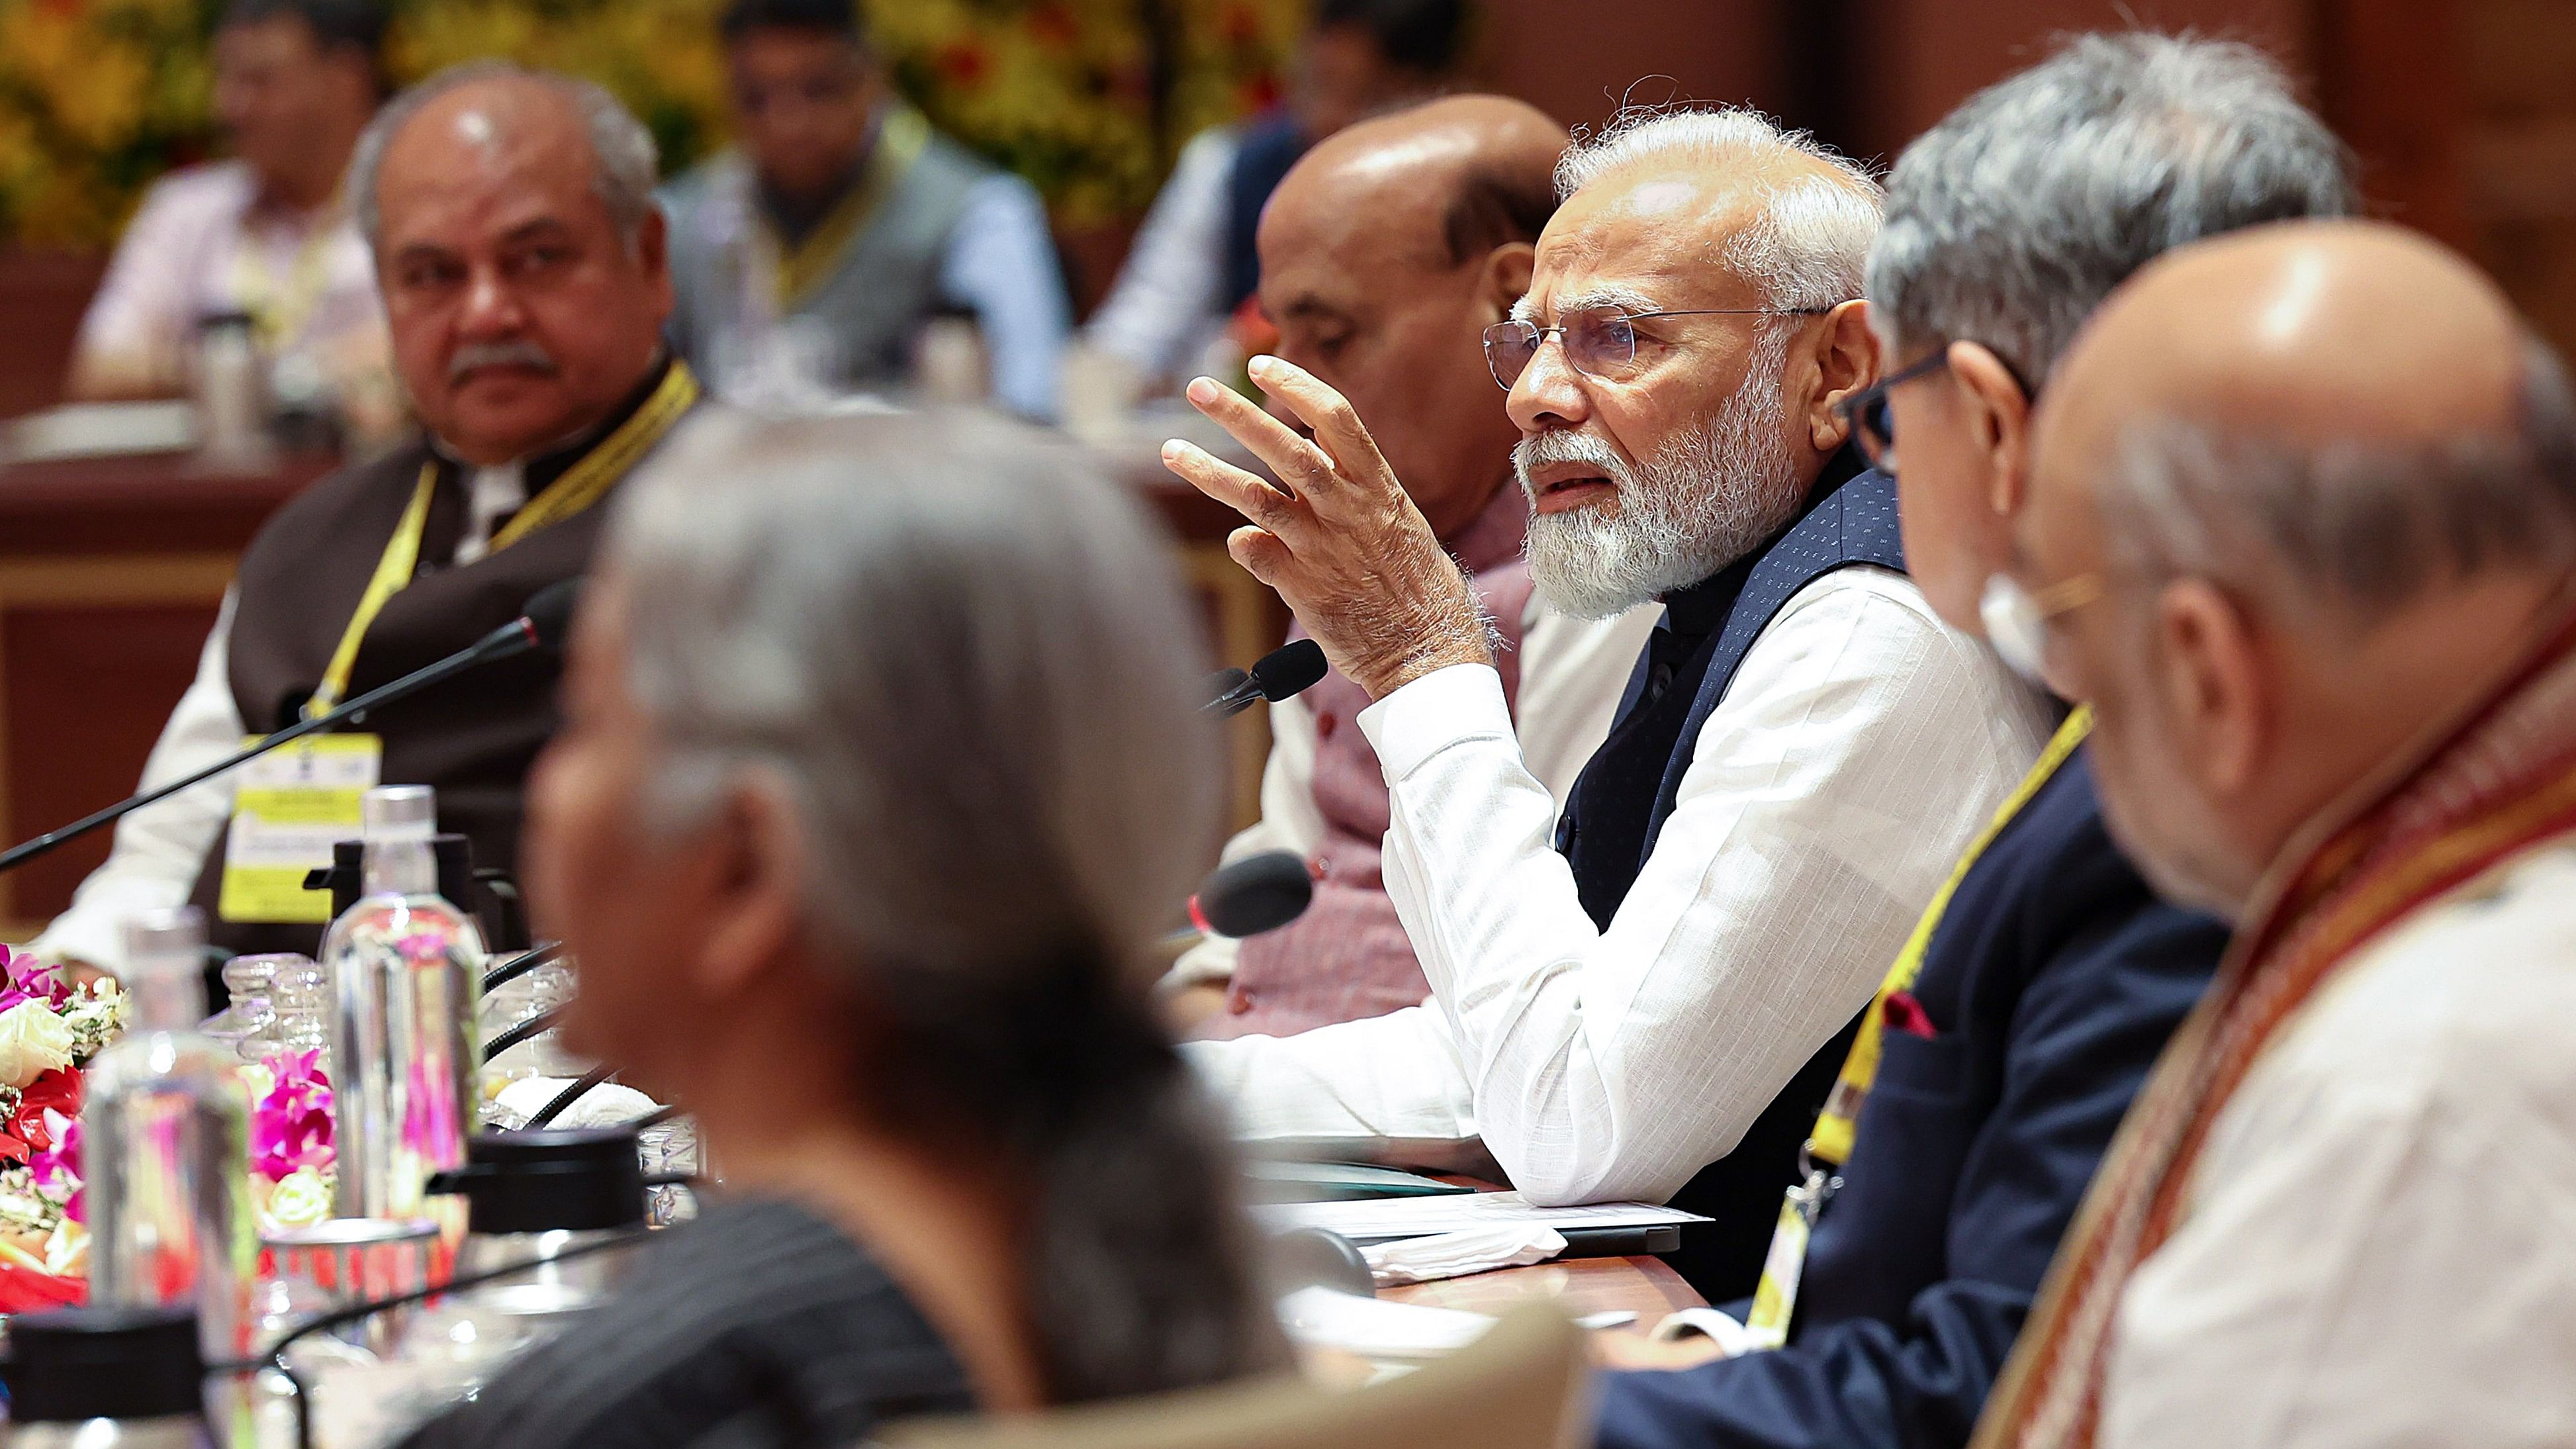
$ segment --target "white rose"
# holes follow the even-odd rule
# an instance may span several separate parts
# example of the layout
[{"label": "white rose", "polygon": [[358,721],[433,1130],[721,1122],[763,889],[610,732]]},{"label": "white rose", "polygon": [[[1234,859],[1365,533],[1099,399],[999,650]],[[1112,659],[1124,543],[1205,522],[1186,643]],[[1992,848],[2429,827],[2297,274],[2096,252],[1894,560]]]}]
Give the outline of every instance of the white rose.
[{"label": "white rose", "polygon": [[30,999],[0,1014],[0,1085],[21,1091],[46,1071],[71,1067],[74,1036],[69,1026],[42,1001]]},{"label": "white rose", "polygon": [[269,1225],[276,1227],[303,1227],[321,1222],[330,1216],[332,1189],[310,1168],[296,1170],[278,1181],[271,1191],[264,1214]]}]

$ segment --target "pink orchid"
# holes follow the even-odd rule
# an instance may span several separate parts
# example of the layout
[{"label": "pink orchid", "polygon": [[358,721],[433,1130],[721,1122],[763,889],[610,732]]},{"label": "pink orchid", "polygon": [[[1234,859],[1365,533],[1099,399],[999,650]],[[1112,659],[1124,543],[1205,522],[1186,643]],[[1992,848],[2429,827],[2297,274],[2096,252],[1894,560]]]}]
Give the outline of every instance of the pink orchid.
[{"label": "pink orchid", "polygon": [[80,1173],[82,1130],[79,1122],[49,1108],[44,1111],[45,1126],[53,1145],[30,1152],[29,1165],[33,1183],[49,1195],[66,1192],[65,1215],[74,1222],[85,1222],[83,1203],[83,1180]]},{"label": "pink orchid", "polygon": [[336,1158],[331,1111],[333,1096],[329,1077],[321,1067],[319,1049],[273,1055],[267,1063],[276,1083],[252,1108],[250,1131],[253,1166],[270,1182],[278,1181],[303,1168],[318,1170],[332,1165]]},{"label": "pink orchid", "polygon": [[31,954],[0,945],[0,973],[5,973],[6,986],[0,988],[0,1013],[28,1000],[42,998],[58,1013],[73,995],[72,988],[55,964],[43,961]]}]

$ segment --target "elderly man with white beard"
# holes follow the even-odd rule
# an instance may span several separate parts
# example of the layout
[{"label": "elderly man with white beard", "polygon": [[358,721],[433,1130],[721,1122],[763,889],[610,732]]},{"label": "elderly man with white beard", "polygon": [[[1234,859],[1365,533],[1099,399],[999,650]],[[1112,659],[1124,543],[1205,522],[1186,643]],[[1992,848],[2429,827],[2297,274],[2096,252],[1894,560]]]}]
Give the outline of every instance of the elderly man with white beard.
[{"label": "elderly man with white beard", "polygon": [[1515,462],[1533,507],[1528,546],[1535,585],[1558,608],[1598,616],[1660,598],[1666,609],[1608,739],[1574,786],[1552,848],[1553,803],[1522,765],[1474,601],[1345,401],[1294,366],[1256,358],[1252,378],[1312,431],[1306,437],[1203,378],[1188,394],[1283,479],[1285,491],[1179,441],[1165,446],[1167,466],[1251,520],[1230,542],[1235,558],[1281,593],[1335,663],[1376,701],[1359,719],[1383,763],[1393,800],[1385,880],[1434,990],[1426,1006],[1293,1036],[1197,1045],[1193,1057],[1250,1137],[1481,1138],[1516,1186],[1536,1202],[1664,1199],[1712,1216],[1682,1266],[1714,1298],[1749,1293],[1798,1154],[1860,1011],[1950,865],[2035,756],[2050,723],[2048,706],[1937,616],[1902,571],[1893,485],[1858,460],[1835,404],[1874,382],[1879,358],[1858,295],[1880,212],[1877,186],[1842,158],[1745,112],[1684,110],[1632,119],[1571,150],[1519,315],[1487,333],[1487,351],[1522,439]]}]

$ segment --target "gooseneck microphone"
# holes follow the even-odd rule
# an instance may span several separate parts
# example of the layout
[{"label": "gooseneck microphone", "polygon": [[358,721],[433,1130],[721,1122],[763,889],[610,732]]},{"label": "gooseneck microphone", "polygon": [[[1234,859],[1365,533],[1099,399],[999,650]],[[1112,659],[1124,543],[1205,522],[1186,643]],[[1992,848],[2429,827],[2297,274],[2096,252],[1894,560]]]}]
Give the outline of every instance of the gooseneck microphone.
[{"label": "gooseneck microphone", "polygon": [[1240,713],[1256,703],[1283,701],[1320,682],[1329,667],[1320,645],[1311,639],[1298,639],[1263,657],[1248,671],[1228,669],[1215,676],[1215,694],[1204,710],[1226,716]]},{"label": "gooseneck microphone", "polygon": [[362,721],[370,710],[395,701],[475,666],[540,649],[560,649],[578,598],[580,581],[569,578],[550,585],[528,598],[520,617],[497,628],[466,649],[262,739],[241,752],[179,780],[133,796],[64,827],[19,844],[0,854],[0,873],[10,870],[146,806],[224,773],[292,741],[346,723]]},{"label": "gooseneck microphone", "polygon": [[1313,880],[1305,862],[1293,852],[1275,851],[1249,856],[1223,866],[1208,876],[1190,902],[1190,921],[1203,932],[1238,938],[1253,936],[1285,926],[1302,914],[1312,899]]}]

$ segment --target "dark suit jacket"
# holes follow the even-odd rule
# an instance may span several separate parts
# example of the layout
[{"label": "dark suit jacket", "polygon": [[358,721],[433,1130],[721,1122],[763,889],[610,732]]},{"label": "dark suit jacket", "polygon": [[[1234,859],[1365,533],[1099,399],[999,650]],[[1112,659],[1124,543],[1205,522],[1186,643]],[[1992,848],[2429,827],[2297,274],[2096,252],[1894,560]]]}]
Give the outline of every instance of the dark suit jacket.
[{"label": "dark suit jacket", "polygon": [[2076,753],[1965,876],[1932,940],[1914,993],[1937,1032],[1931,1039],[1889,1028],[1879,1076],[1859,1119],[1853,1155],[1814,1235],[1789,1346],[1680,1372],[1615,1374],[1604,1383],[1600,1443],[1606,1449],[1676,1446],[1841,1446],[1846,1449],[1909,1449],[1964,1445],[2096,1166],[2157,1054],[2208,983],[2226,939],[2219,923],[2159,903],[2104,830],[2085,752]]}]

